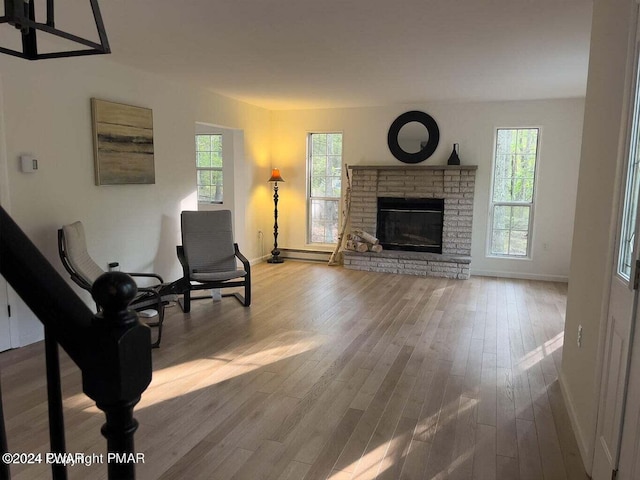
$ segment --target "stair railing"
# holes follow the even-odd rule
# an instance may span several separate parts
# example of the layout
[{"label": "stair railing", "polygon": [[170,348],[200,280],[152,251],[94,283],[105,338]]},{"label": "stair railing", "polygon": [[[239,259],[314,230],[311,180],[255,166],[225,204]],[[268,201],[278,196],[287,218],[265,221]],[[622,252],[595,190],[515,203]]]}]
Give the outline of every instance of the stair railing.
[{"label": "stair railing", "polygon": [[[65,453],[65,436],[58,350],[59,344],[82,372],[83,391],[105,413],[106,421],[101,430],[107,441],[107,466],[109,479],[134,479],[137,456],[134,450],[134,435],[138,425],[132,411],[152,379],[150,328],[138,321],[136,313],[126,308],[137,292],[136,283],[126,274],[119,272],[106,273],[97,279],[92,290],[92,295],[102,312],[95,315],[77,295],[5,211],[0,206],[0,273],[44,325],[51,452]],[[9,453],[2,404],[2,391],[0,387],[0,454]],[[63,480],[67,478],[65,464],[53,462],[51,478]],[[0,461],[0,480],[10,479],[10,469],[7,463]]]}]

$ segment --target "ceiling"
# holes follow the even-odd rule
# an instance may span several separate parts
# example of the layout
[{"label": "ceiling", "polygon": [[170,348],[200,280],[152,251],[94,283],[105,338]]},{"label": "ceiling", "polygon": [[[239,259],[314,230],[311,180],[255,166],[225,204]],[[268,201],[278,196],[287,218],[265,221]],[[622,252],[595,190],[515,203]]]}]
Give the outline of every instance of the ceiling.
[{"label": "ceiling", "polygon": [[[273,110],[310,108],[374,106],[438,101],[513,100],[585,96],[592,6],[590,0],[103,0],[100,5],[113,53],[113,61],[160,74],[178,81],[200,86],[230,97]],[[55,3],[62,14],[70,3],[75,9],[81,0],[59,0]]]}]

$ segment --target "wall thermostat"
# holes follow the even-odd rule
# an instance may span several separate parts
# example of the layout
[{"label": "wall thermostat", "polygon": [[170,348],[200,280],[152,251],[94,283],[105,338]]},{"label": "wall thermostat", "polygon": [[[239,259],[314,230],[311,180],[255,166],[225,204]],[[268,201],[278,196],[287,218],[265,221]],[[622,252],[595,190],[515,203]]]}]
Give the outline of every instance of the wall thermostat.
[{"label": "wall thermostat", "polygon": [[24,173],[35,173],[38,169],[38,160],[33,157],[34,156],[28,155],[20,155],[21,165],[21,171]]}]

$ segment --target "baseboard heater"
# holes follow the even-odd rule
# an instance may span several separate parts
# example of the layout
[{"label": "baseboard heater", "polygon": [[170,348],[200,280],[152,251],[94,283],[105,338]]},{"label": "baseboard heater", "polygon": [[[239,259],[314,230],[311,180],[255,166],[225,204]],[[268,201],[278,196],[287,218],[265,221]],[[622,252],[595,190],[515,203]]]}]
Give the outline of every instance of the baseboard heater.
[{"label": "baseboard heater", "polygon": [[332,252],[315,250],[292,249],[288,249],[280,248],[281,253],[279,257],[292,260],[309,261],[323,263],[328,263]]}]

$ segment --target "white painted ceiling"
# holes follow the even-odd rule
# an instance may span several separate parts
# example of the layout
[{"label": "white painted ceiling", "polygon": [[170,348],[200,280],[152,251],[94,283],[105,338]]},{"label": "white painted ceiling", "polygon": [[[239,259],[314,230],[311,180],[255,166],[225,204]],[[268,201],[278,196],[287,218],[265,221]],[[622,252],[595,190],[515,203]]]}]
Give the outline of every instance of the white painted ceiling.
[{"label": "white painted ceiling", "polygon": [[[384,105],[438,101],[501,100],[577,97],[585,95],[592,7],[592,0],[101,0],[100,4],[113,54],[111,60],[163,75],[187,84],[195,84],[233,98],[274,110],[287,109]],[[81,0],[57,0],[56,4],[70,2],[76,6]]]}]

